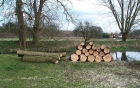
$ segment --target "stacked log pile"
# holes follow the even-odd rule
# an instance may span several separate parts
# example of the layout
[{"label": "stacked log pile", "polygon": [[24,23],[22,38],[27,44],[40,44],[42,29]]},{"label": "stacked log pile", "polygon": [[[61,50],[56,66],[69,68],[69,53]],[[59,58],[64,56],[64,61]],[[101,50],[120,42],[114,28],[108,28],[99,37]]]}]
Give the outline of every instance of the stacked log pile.
[{"label": "stacked log pile", "polygon": [[89,62],[95,62],[93,61],[98,62],[104,61],[107,62],[111,62],[113,59],[111,53],[110,55],[110,50],[104,45],[99,46],[95,45],[93,45],[93,42],[85,42],[87,43],[83,42],[79,45],[78,45],[77,49],[72,55],[71,53],[71,57],[70,57],[73,62],[79,61],[84,62],[88,61]]}]

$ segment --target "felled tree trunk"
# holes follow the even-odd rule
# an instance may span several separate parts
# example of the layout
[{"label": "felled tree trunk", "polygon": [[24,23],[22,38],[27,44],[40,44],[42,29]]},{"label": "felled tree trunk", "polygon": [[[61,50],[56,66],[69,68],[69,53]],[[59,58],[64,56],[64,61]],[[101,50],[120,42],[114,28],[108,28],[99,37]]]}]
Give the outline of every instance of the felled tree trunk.
[{"label": "felled tree trunk", "polygon": [[23,61],[26,62],[50,62],[55,63],[55,64],[59,62],[60,59],[61,58],[56,55],[55,55],[51,56],[53,55],[45,56],[34,56],[30,55],[27,55],[23,56]]},{"label": "felled tree trunk", "polygon": [[21,57],[25,55],[36,56],[44,56],[53,55],[51,56],[55,55],[60,57],[65,56],[66,56],[66,52],[58,53],[52,53],[42,52],[28,51],[22,50],[18,50],[17,53],[17,55],[21,56]]}]

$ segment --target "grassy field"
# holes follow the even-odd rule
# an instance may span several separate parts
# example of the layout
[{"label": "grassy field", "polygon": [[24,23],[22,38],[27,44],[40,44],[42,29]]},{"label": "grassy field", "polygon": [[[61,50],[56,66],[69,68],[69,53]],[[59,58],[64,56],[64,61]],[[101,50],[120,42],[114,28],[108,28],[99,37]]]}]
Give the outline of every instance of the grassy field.
[{"label": "grassy field", "polygon": [[[108,63],[103,62],[99,63],[93,62],[95,63],[84,62],[86,63],[78,62],[74,63],[68,60],[59,62],[58,64],[49,63],[39,63],[23,62],[21,58],[17,56],[16,52],[19,48],[15,38],[15,40],[8,39],[6,40],[4,39],[0,41],[0,88],[139,88],[140,86],[140,63],[139,61],[129,62],[119,61],[115,61]],[[53,52],[58,51],[71,51],[75,50],[77,46],[81,43],[81,40],[75,39],[61,39],[63,40],[59,40],[41,41],[37,47],[32,47],[32,45],[30,41],[27,42],[27,50],[42,51],[49,51]],[[112,41],[105,39],[96,40],[90,40],[92,41],[97,45],[105,45],[112,51],[139,51],[140,49],[140,40],[130,40],[126,42],[122,42],[119,40],[112,40]],[[11,53],[15,53],[15,54],[9,54]]]},{"label": "grassy field", "polygon": [[47,63],[38,63],[22,62],[21,58],[17,57],[17,55],[0,54],[0,88],[139,88],[140,86],[140,63],[138,62],[128,62],[117,62],[115,61],[108,63],[103,62],[99,63],[90,63],[86,62],[84,63],[78,62],[74,63],[68,60],[66,61],[61,61],[61,62],[57,64]]}]

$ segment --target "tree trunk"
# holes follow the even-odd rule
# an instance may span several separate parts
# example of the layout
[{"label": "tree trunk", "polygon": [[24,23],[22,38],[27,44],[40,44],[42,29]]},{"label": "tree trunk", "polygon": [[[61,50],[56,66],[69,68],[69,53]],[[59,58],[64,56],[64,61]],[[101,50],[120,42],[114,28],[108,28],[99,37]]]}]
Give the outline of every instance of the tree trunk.
[{"label": "tree trunk", "polygon": [[66,52],[58,53],[52,53],[42,52],[28,51],[22,50],[18,50],[17,53],[17,55],[22,56],[26,55],[35,56],[44,56],[53,55],[51,56],[56,55],[59,57],[61,57],[66,56]]},{"label": "tree trunk", "polygon": [[52,55],[44,56],[34,56],[30,55],[26,55],[23,57],[23,61],[26,62],[50,62],[55,63],[55,64],[59,62],[60,58],[56,55]]},{"label": "tree trunk", "polygon": [[125,42],[127,38],[127,33],[125,32],[123,33],[122,34],[122,41],[124,41]]},{"label": "tree trunk", "polygon": [[16,13],[18,21],[19,37],[19,46],[22,48],[26,48],[26,28],[25,28],[23,15],[22,6],[23,3],[22,0],[16,0]]},{"label": "tree trunk", "polygon": [[33,29],[33,41],[32,39],[33,46],[34,46],[38,45],[39,39],[39,33],[40,29],[39,28],[40,24],[40,20],[43,7],[44,4],[46,0],[40,0],[39,5],[36,4],[38,4],[38,0],[34,0],[33,5],[33,7],[35,18]]},{"label": "tree trunk", "polygon": [[37,46],[39,42],[39,27],[35,27],[34,25],[33,32],[33,38],[32,42],[33,46]]}]

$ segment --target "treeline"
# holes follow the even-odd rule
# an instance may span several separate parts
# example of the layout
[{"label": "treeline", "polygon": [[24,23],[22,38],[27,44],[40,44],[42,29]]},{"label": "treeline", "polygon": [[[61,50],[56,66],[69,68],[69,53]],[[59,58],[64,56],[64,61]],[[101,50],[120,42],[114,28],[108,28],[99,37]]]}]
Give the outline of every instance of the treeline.
[{"label": "treeline", "polygon": [[[0,38],[11,38],[18,37],[18,24],[19,23],[9,22],[5,24],[2,24],[2,26],[0,26]],[[61,35],[61,31],[59,30],[59,26],[55,24],[51,24],[47,25],[47,23],[44,27],[40,28],[39,36],[41,37],[48,38],[52,38],[57,37]],[[27,38],[33,37],[32,36],[33,30],[32,32],[33,28],[34,27],[30,27],[26,25],[26,34]]]},{"label": "treeline", "polygon": [[[40,28],[40,31],[39,36],[42,38],[48,38],[63,37],[74,37],[72,36],[77,37],[82,37],[81,31],[76,28],[72,31],[68,31],[60,30],[59,26],[55,24],[50,24],[52,25],[45,25],[44,27]],[[3,26],[0,26],[0,38],[17,38],[18,36],[18,30],[17,32],[18,28],[18,24],[13,22],[10,22],[6,23],[1,25]],[[109,35],[108,34],[103,32],[102,28],[97,26],[91,26],[93,27],[89,30],[91,34],[90,37],[93,38],[109,38]],[[30,38],[32,36],[32,32],[33,28],[32,27],[28,27],[26,24],[26,30],[27,28],[26,35],[27,33],[27,38]]]}]

